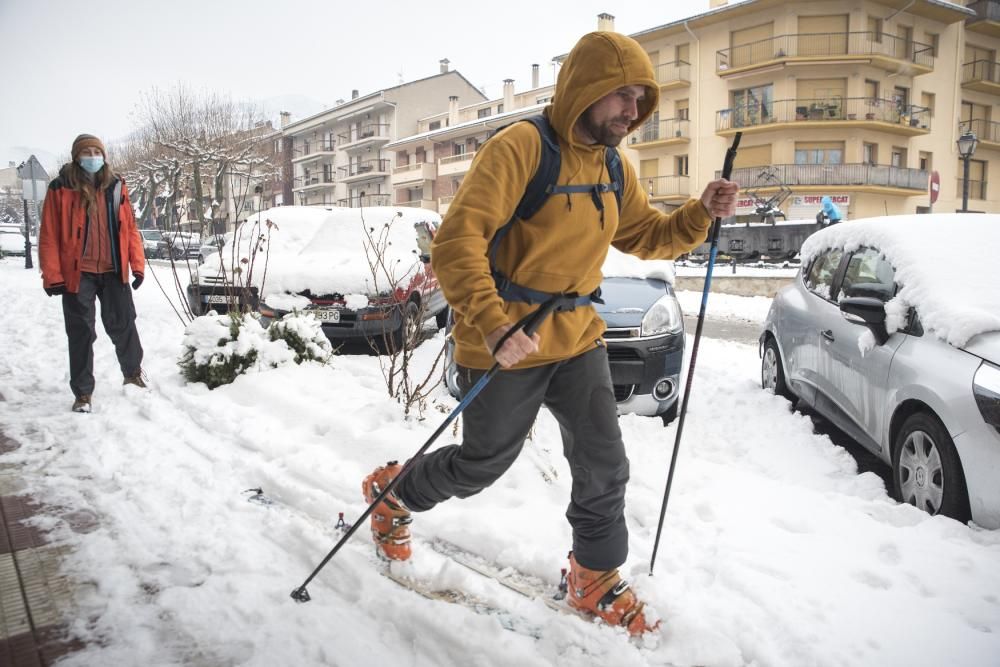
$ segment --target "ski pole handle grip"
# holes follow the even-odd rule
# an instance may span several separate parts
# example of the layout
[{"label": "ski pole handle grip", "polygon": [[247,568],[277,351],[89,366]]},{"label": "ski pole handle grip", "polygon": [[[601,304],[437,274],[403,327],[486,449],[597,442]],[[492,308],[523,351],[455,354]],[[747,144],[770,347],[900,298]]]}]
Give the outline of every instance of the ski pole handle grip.
[{"label": "ski pole handle grip", "polygon": [[723,170],[721,175],[723,179],[729,180],[732,172],[734,162],[739,144],[742,136],[742,132],[737,132],[734,136],[733,143],[727,151],[725,156]]}]

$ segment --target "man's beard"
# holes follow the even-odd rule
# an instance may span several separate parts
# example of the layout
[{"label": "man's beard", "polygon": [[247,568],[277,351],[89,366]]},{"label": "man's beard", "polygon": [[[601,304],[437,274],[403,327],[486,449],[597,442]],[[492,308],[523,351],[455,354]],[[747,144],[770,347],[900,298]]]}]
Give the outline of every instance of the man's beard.
[{"label": "man's beard", "polygon": [[626,118],[611,119],[607,122],[603,124],[597,123],[593,120],[589,111],[584,113],[581,119],[584,128],[587,132],[598,144],[610,147],[617,147],[624,138],[624,135],[619,135],[610,128],[613,123],[619,123],[629,127],[630,124]]}]

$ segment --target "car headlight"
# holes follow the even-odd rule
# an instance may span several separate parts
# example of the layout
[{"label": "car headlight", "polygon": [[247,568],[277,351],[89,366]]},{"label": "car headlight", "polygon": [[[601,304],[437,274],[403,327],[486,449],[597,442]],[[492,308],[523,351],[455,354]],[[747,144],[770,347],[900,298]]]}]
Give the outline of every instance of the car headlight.
[{"label": "car headlight", "polygon": [[975,399],[985,421],[1000,432],[1000,368],[988,362],[982,362],[974,377],[973,387]]},{"label": "car headlight", "polygon": [[683,329],[682,313],[678,302],[675,296],[670,293],[662,297],[647,311],[642,320],[641,331],[642,336],[653,336],[678,332]]}]

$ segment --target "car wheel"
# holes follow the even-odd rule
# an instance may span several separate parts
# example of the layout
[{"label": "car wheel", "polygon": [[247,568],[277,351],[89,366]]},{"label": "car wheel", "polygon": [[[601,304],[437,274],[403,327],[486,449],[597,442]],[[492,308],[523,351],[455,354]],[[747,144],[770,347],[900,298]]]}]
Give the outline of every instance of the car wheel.
[{"label": "car wheel", "polygon": [[942,514],[964,523],[970,519],[969,503],[963,469],[952,440],[942,424],[934,415],[926,413],[916,413],[906,419],[896,438],[892,462],[894,488],[897,499],[915,506],[933,515]]},{"label": "car wheel", "polygon": [[761,387],[789,400],[795,400],[794,393],[788,388],[779,350],[773,337],[768,337],[765,343],[762,357],[761,374]]},{"label": "car wheel", "polygon": [[454,357],[455,341],[450,337],[446,339],[445,357],[444,378],[446,387],[450,395],[459,401],[463,395],[458,381],[459,369]]},{"label": "car wheel", "polygon": [[392,335],[392,343],[395,350],[400,351],[404,349],[404,345],[408,345],[412,348],[416,346],[421,330],[421,324],[418,305],[413,301],[408,301],[403,308],[401,325]]}]

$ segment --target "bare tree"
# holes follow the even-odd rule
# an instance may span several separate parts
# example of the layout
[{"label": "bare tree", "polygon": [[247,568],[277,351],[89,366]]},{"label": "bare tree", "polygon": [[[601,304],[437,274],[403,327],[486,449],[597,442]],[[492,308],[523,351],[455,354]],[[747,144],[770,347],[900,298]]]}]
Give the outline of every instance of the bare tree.
[{"label": "bare tree", "polygon": [[[442,346],[427,374],[421,379],[411,375],[413,352],[420,343],[421,325],[426,318],[426,307],[423,300],[407,300],[386,306],[398,310],[400,317],[400,328],[395,331],[384,331],[379,338],[369,338],[369,343],[375,352],[385,351],[378,358],[389,395],[404,406],[404,414],[408,416],[414,408],[422,419],[431,392],[441,383],[443,375],[438,368],[444,357],[445,346]],[[361,218],[365,236],[364,249],[372,279],[372,293],[377,294],[397,295],[406,293],[404,286],[415,269],[413,265],[402,266],[399,260],[391,261],[389,252],[391,220],[378,226],[366,224],[363,212]],[[396,218],[403,214],[398,212]]]},{"label": "bare tree", "polygon": [[[114,147],[117,161],[129,182],[131,196],[141,227],[153,225],[171,235],[184,228],[198,233],[198,238],[238,226],[255,185],[274,174],[277,168],[267,151],[262,150],[263,138],[273,131],[253,105],[236,103],[219,93],[196,94],[182,84],[168,91],[153,88],[142,97],[136,115],[142,125],[127,139]],[[183,321],[196,317],[186,295],[186,285],[194,282],[195,269],[185,252],[182,262],[172,247],[167,247],[171,276],[160,284]],[[259,228],[254,233],[263,237]]]}]

